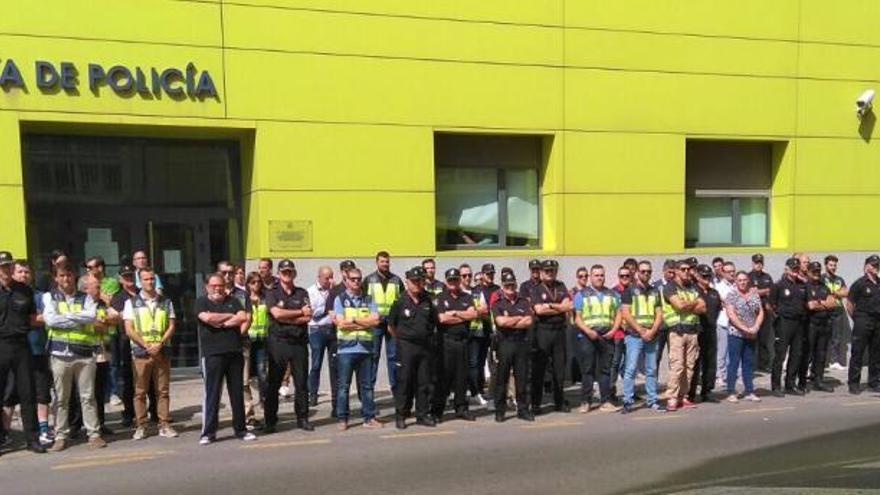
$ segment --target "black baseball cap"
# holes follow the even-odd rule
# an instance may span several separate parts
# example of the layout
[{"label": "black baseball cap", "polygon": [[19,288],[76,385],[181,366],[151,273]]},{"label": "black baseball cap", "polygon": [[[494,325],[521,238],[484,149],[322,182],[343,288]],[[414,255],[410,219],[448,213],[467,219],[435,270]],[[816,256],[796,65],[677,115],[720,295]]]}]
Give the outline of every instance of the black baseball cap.
[{"label": "black baseball cap", "polygon": [[340,270],[344,270],[343,271],[352,269],[356,267],[355,263],[351,260],[345,260],[340,263]]},{"label": "black baseball cap", "polygon": [[696,271],[699,276],[706,278],[711,277],[713,273],[713,269],[707,265],[703,264],[701,264],[696,267]]},{"label": "black baseball cap", "polygon": [[462,277],[458,268],[452,267],[454,268],[450,268],[445,271],[445,279],[448,280],[454,280],[459,279]]},{"label": "black baseball cap", "polygon": [[696,267],[699,263],[698,259],[695,257],[690,257],[684,260],[688,265],[692,267]]},{"label": "black baseball cap", "polygon": [[494,264],[490,263],[486,263],[482,265],[481,270],[482,273],[495,273],[495,268]]},{"label": "black baseball cap", "polygon": [[118,272],[120,276],[132,275],[136,272],[133,266],[129,264],[124,264],[119,267]]},{"label": "black baseball cap", "polygon": [[811,272],[821,272],[822,268],[822,264],[821,263],[817,261],[813,261],[808,264],[808,271]]},{"label": "black baseball cap", "polygon": [[505,273],[514,273],[511,267],[503,267],[501,270],[502,277]]},{"label": "black baseball cap", "polygon": [[425,271],[421,266],[417,266],[412,268],[405,273],[405,277],[409,280],[423,280],[425,277]]},{"label": "black baseball cap", "polygon": [[293,262],[289,259],[285,259],[280,262],[278,266],[278,270],[279,272],[289,270],[295,271],[295,266]]},{"label": "black baseball cap", "polygon": [[558,268],[558,263],[556,260],[548,259],[549,260],[544,260],[541,264],[542,269],[545,270],[557,270]]},{"label": "black baseball cap", "polygon": [[528,262],[528,266],[529,270],[541,269],[542,265],[541,261],[537,259],[533,259]]},{"label": "black baseball cap", "polygon": [[872,255],[865,259],[865,264],[876,265],[880,265],[880,256],[876,255]]},{"label": "black baseball cap", "polygon": [[757,253],[758,254],[754,254],[751,258],[752,263],[764,263],[764,258],[763,254]]},{"label": "black baseball cap", "polygon": [[800,267],[800,261],[796,258],[791,257],[793,258],[788,258],[785,263],[785,266],[791,269],[795,269]]},{"label": "black baseball cap", "polygon": [[513,272],[503,272],[501,278],[501,282],[502,286],[512,285],[516,285],[516,278]]},{"label": "black baseball cap", "polygon": [[11,253],[7,251],[0,251],[0,265],[5,265],[14,263],[14,261],[13,257]]}]

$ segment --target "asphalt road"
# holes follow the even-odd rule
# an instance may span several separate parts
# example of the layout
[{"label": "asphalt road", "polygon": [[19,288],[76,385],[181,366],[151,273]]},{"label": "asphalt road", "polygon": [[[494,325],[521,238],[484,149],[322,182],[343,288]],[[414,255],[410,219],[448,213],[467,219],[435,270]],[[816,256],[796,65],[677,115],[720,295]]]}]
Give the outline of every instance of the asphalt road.
[{"label": "asphalt road", "polygon": [[248,443],[233,439],[226,420],[220,441],[208,447],[198,446],[198,416],[177,422],[183,433],[177,440],[152,437],[137,443],[117,434],[108,448],[96,452],[78,444],[60,454],[36,455],[20,451],[0,456],[0,494],[41,493],[85,494],[190,493],[379,493],[386,494],[455,493],[504,494],[535,493],[623,494],[628,493],[751,494],[880,493],[880,396],[868,393],[851,397],[840,388],[835,394],[812,393],[805,397],[767,398],[761,403],[703,404],[696,409],[660,415],[644,409],[628,416],[600,412],[542,415],[534,424],[512,419],[497,425],[485,410],[475,424],[448,420],[435,429],[412,426],[400,433],[389,423],[379,431],[356,427],[342,433],[326,418],[326,406],[319,407],[314,420],[320,427],[312,434],[290,429],[289,413],[279,433]]}]

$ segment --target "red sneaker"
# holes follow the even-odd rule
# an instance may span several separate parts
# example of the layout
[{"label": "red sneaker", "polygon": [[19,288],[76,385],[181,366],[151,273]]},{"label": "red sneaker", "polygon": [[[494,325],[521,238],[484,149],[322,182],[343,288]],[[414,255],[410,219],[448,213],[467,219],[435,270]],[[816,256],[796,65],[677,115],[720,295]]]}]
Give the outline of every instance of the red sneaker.
[{"label": "red sneaker", "polygon": [[697,404],[686,398],[685,397],[682,401],[682,407],[685,408],[696,408]]}]

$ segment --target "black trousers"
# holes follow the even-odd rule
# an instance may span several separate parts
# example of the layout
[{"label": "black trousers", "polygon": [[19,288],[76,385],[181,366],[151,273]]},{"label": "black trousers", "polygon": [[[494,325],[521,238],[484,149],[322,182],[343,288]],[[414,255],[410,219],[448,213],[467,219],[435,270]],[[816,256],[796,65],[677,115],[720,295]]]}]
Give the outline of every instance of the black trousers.
[{"label": "black trousers", "polygon": [[657,339],[657,355],[656,353],[657,368],[659,371],[661,360],[662,362],[663,354],[668,349],[669,331],[665,324],[660,326],[658,330]]},{"label": "black trousers", "polygon": [[594,383],[598,380],[600,392],[600,402],[610,401],[612,395],[611,378],[613,374],[612,366],[615,350],[615,342],[602,336],[595,340],[590,339],[585,335],[577,340],[579,364],[582,376],[581,404],[588,404],[593,402],[593,391]]},{"label": "black trousers", "polygon": [[806,349],[802,356],[798,379],[799,386],[806,387],[808,376],[816,383],[821,383],[824,378],[824,370],[827,356],[828,344],[831,338],[832,334],[830,319],[819,321],[811,319],[808,325],[808,329],[806,343]]},{"label": "black trousers", "polygon": [[558,324],[538,324],[535,333],[535,351],[532,359],[531,378],[531,403],[534,408],[540,407],[543,397],[543,386],[545,371],[550,363],[551,385],[554,403],[558,407],[564,403],[564,397],[563,382],[565,374],[566,361],[565,342],[565,322]]},{"label": "black trousers", "polygon": [[205,383],[205,400],[203,406],[203,424],[201,436],[215,439],[218,428],[218,418],[223,382],[226,381],[227,393],[233,418],[232,423],[235,434],[239,436],[246,433],[243,388],[243,366],[244,362],[242,352],[233,352],[206,356],[202,357],[202,372]]},{"label": "black trousers", "polygon": [[527,392],[529,358],[531,345],[528,337],[523,331],[523,335],[509,335],[499,337],[497,341],[497,356],[498,362],[495,377],[493,394],[496,412],[502,414],[506,411],[507,401],[507,392],[510,375],[512,368],[515,381],[517,408],[522,411],[527,410],[528,399]]},{"label": "black trousers", "polygon": [[460,339],[444,336],[437,367],[438,385],[434,397],[433,414],[440,416],[445,409],[446,402],[450,393],[454,394],[453,404],[456,413],[468,410],[467,394],[469,373],[469,344],[468,339]]},{"label": "black trousers", "polygon": [[105,426],[105,403],[109,398],[107,397],[105,392],[106,386],[110,379],[110,363],[108,362],[96,363],[96,374],[94,391],[99,427]]},{"label": "black trousers", "polygon": [[716,325],[708,326],[702,328],[698,336],[699,352],[697,361],[695,365],[693,377],[691,381],[688,396],[693,401],[697,394],[697,385],[700,384],[700,395],[706,396],[714,389],[717,373],[717,361],[718,341]]},{"label": "black trousers", "polygon": [[264,414],[266,426],[274,426],[278,420],[277,416],[279,404],[278,394],[286,368],[290,365],[292,382],[295,388],[294,399],[294,410],[298,420],[308,418],[308,383],[309,365],[308,361],[309,349],[307,337],[300,339],[286,339],[270,336],[267,342],[267,358],[268,364],[267,391],[264,404]]},{"label": "black trousers", "polygon": [[775,352],[775,330],[774,325],[775,315],[773,311],[765,307],[764,319],[757,335],[756,356],[755,365],[757,370],[771,370],[774,362]]},{"label": "black trousers", "polygon": [[28,441],[36,441],[38,436],[35,394],[36,396],[31,351],[26,341],[17,342],[5,341],[0,341],[0,391],[5,391],[7,383],[11,371],[15,381],[15,388],[20,402],[23,430]]},{"label": "black trousers", "polygon": [[398,381],[395,396],[395,406],[397,415],[407,416],[414,401],[415,403],[416,417],[421,418],[427,415],[431,406],[434,386],[433,372],[436,351],[435,347],[428,343],[418,343],[397,338],[397,357],[399,366],[397,376]]},{"label": "black trousers", "polygon": [[775,332],[774,362],[771,375],[771,386],[773,390],[781,389],[782,377],[782,366],[788,354],[784,380],[785,388],[793,388],[801,363],[801,358],[806,337],[806,318],[790,318],[779,316]]},{"label": "black trousers", "polygon": [[859,385],[861,378],[861,369],[863,365],[865,349],[868,349],[868,384],[872,387],[880,385],[880,318],[867,315],[855,315],[854,320],[850,361],[848,371],[848,385]]}]

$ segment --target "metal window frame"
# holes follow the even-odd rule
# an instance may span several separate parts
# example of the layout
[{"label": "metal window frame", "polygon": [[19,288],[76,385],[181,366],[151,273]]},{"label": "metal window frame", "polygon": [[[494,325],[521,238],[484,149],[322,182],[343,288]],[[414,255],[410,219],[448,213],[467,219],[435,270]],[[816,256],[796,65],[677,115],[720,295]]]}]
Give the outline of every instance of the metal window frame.
[{"label": "metal window frame", "polygon": [[[770,243],[770,213],[772,205],[770,190],[729,190],[707,189],[698,189],[694,191],[693,198],[709,198],[728,199],[730,203],[730,209],[732,225],[731,243],[704,243],[696,242],[692,247],[684,246],[688,249],[722,247],[768,247]],[[762,198],[767,201],[765,229],[765,244],[743,244],[742,237],[740,199]],[[687,200],[685,206],[685,214],[687,217]]]}]

